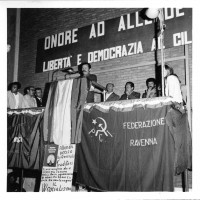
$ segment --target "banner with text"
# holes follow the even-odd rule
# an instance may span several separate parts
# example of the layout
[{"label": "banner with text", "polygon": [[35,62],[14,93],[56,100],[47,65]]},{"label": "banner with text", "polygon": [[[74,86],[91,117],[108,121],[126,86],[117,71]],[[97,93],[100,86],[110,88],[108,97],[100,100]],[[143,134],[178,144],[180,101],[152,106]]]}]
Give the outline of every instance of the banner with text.
[{"label": "banner with text", "polygon": [[106,113],[95,108],[94,107],[90,113],[84,111],[83,122],[83,131],[81,144],[78,145],[77,152],[77,183],[101,190],[106,191],[173,191],[174,161],[174,152],[175,152],[173,135],[172,135],[166,122],[166,116],[171,106],[166,105],[161,107],[153,108],[147,108],[139,107],[127,112],[119,112],[112,110]]},{"label": "banner with text", "polygon": [[[79,28],[75,28],[71,30],[65,30],[62,32],[52,35],[48,35],[44,38],[38,40],[36,63],[36,73],[54,70],[79,65],[81,62],[86,61],[90,63],[123,57],[147,52],[154,51],[156,47],[156,41],[160,34],[157,27],[159,25],[153,20],[148,20],[141,16],[142,11],[138,11],[133,13],[127,14],[116,18],[98,22],[94,24]],[[164,48],[168,48],[192,43],[192,8],[186,8],[180,9],[176,8],[164,8],[164,22],[166,26],[164,33]],[[160,43],[158,38],[158,48],[160,48]]]},{"label": "banner with text", "polygon": [[68,145],[70,146],[65,145],[59,146],[54,144],[50,144],[50,145],[45,146],[45,150],[44,165],[42,170],[42,174],[40,188],[40,192],[45,192],[66,191],[71,191],[72,185],[73,170],[74,166],[75,149],[75,145]]}]

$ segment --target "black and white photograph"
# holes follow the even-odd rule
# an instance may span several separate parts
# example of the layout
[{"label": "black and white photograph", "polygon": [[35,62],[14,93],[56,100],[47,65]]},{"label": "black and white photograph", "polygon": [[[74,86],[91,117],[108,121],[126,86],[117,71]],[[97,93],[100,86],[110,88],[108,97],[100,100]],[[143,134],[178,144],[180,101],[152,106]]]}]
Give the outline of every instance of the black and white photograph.
[{"label": "black and white photograph", "polygon": [[[5,161],[2,161],[2,191],[6,198],[14,192],[25,192],[33,198],[35,192],[41,194],[43,198],[51,192],[51,198],[63,198],[65,194],[74,199],[78,198],[133,199],[198,199],[199,181],[199,175],[198,168],[199,164],[198,101],[199,97],[198,28],[198,9],[193,0],[166,4],[152,0],[152,4],[139,1],[105,1],[0,1],[2,30],[1,31],[1,52],[3,85],[1,89],[2,94],[8,93],[2,108],[2,153]],[[93,192],[101,192],[99,197]]]}]

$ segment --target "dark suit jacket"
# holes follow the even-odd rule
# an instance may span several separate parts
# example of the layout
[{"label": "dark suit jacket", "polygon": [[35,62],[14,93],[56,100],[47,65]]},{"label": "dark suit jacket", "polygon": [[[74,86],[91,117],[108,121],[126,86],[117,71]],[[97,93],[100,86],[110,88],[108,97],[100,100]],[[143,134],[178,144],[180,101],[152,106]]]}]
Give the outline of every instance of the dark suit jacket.
[{"label": "dark suit jacket", "polygon": [[97,76],[93,74],[89,74],[91,75],[87,76],[87,84],[88,92],[86,100],[87,103],[91,103],[94,102],[94,91],[89,91],[90,87],[92,83],[91,84],[92,81],[97,82]]},{"label": "dark suit jacket", "polygon": [[140,93],[136,92],[133,91],[130,95],[127,96],[127,94],[123,94],[119,100],[123,100],[132,99],[139,99],[140,97]]},{"label": "dark suit jacket", "polygon": [[115,101],[119,100],[120,97],[116,94],[114,92],[106,99],[106,103],[108,101]]},{"label": "dark suit jacket", "polygon": [[41,107],[45,106],[43,103],[43,102],[42,98],[41,101],[36,97],[35,97],[37,105],[37,107]]}]

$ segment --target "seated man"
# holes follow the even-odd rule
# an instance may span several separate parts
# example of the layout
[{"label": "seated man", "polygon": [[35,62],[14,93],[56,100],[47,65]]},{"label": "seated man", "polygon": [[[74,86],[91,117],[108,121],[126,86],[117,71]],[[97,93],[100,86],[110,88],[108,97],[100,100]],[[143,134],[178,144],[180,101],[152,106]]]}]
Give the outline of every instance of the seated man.
[{"label": "seated man", "polygon": [[40,88],[36,88],[35,91],[35,97],[37,105],[37,107],[43,107],[44,105],[42,98],[42,89]]},{"label": "seated man", "polygon": [[26,108],[37,107],[36,99],[34,98],[35,92],[35,88],[32,86],[28,86],[30,87],[26,87],[24,90],[24,95],[25,93],[24,97],[23,108]]},{"label": "seated man", "polygon": [[140,93],[136,92],[134,92],[134,83],[132,82],[127,82],[125,85],[125,92],[121,97],[119,100],[123,100],[134,99],[139,99],[140,97]]},{"label": "seated man", "polygon": [[150,98],[157,97],[156,84],[156,80],[153,78],[148,78],[146,81],[147,91],[146,89],[144,94],[143,92],[142,98]]},{"label": "seated man", "polygon": [[106,91],[107,91],[105,95],[105,99],[107,99],[104,101],[115,101],[119,100],[119,96],[113,92],[114,84],[112,83],[108,83],[106,86]]},{"label": "seated man", "polygon": [[7,108],[13,109],[17,109],[22,108],[23,99],[23,95],[19,92],[17,91],[21,88],[21,84],[18,82],[12,82],[9,86],[9,91],[7,91]]}]

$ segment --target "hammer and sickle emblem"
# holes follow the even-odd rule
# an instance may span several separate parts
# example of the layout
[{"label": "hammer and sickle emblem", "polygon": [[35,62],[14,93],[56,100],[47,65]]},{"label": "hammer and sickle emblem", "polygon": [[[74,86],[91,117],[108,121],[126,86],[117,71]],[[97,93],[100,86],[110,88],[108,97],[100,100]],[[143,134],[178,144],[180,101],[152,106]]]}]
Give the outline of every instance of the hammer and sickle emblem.
[{"label": "hammer and sickle emblem", "polygon": [[96,136],[100,133],[98,132],[103,133],[108,137],[108,133],[111,137],[113,137],[107,129],[107,125],[106,121],[102,118],[100,117],[96,117],[99,119],[104,123],[99,123],[98,127],[102,129],[98,130],[97,129],[95,136]]}]

